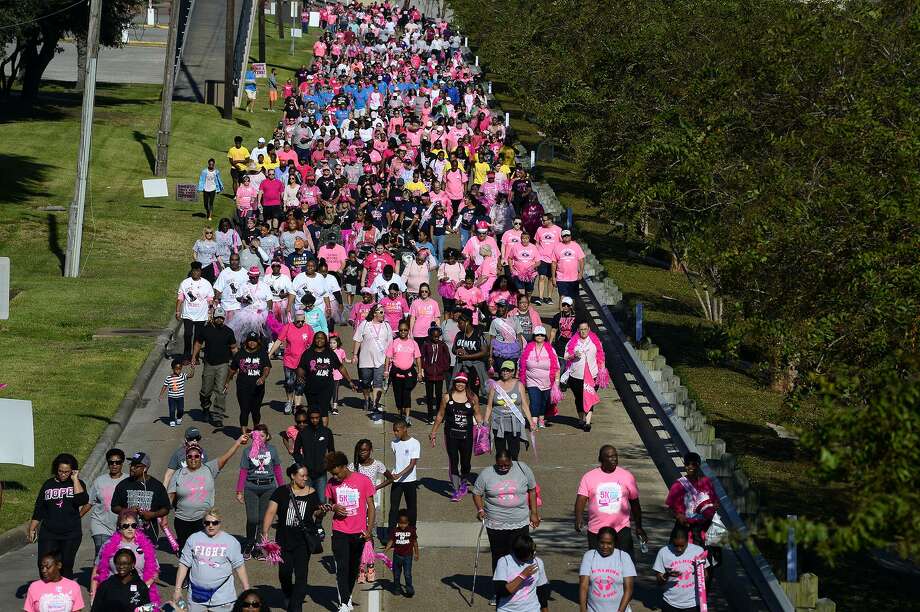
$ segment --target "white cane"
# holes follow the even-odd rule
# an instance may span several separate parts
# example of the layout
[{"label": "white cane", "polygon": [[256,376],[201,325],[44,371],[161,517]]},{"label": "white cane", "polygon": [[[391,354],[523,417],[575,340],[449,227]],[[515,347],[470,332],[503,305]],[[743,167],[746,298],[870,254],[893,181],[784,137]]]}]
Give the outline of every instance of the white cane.
[{"label": "white cane", "polygon": [[477,540],[475,557],[473,578],[469,606],[472,607],[475,594],[475,589],[478,572],[478,568],[481,548],[481,538],[485,527],[484,520],[481,520],[481,524]]}]

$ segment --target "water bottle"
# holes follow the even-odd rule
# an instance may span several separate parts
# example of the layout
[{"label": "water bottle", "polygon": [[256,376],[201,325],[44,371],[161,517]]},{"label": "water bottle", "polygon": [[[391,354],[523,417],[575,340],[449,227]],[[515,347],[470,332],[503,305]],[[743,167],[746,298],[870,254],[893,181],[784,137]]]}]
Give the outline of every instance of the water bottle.
[{"label": "water bottle", "polygon": [[640,545],[639,547],[642,554],[647,554],[649,551],[648,542],[647,544],[647,539],[644,539],[640,538]]}]

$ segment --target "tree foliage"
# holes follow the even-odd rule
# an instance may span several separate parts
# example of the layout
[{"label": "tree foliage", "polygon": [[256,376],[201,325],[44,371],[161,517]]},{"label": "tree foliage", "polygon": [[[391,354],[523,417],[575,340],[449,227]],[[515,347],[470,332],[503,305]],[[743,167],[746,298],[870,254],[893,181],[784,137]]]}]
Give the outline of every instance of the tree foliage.
[{"label": "tree foliage", "polygon": [[[894,0],[790,3],[784,0],[653,0],[601,3],[584,0],[453,0],[452,5],[462,27],[497,78],[508,85],[546,132],[558,139],[600,195],[600,207],[608,217],[651,230],[650,241],[668,247],[693,276],[725,298],[725,327],[757,346],[773,371],[789,373],[793,383],[790,398],[824,478],[852,484],[852,500],[846,525],[808,525],[809,538],[826,554],[897,542],[903,554],[920,554],[920,544],[902,536],[919,523],[913,510],[920,498],[911,478],[920,459],[920,411],[917,404],[920,337],[920,68],[920,7],[911,0]],[[815,398],[807,412],[797,400],[805,393]]]},{"label": "tree foliage", "polygon": [[[60,48],[60,41],[68,36],[86,38],[89,19],[89,0],[0,0],[0,43],[4,48],[0,64],[2,79],[0,90],[4,95],[9,94],[16,80],[21,79],[23,99],[31,99],[37,96],[44,71]],[[121,46],[121,34],[144,4],[143,0],[103,0],[101,16],[100,45],[112,47]]]}]

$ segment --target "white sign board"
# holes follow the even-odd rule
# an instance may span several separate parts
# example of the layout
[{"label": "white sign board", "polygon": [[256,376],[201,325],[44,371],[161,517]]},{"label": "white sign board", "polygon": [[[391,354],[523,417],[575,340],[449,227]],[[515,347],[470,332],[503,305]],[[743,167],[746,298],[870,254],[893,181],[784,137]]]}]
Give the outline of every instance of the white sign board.
[{"label": "white sign board", "polygon": [[147,179],[142,181],[144,196],[146,198],[166,197],[169,195],[169,191],[166,179],[159,178],[161,179]]},{"label": "white sign board", "polygon": [[302,29],[298,28],[292,28],[291,30],[291,34],[290,34],[292,38],[301,38],[302,36]]},{"label": "white sign board", "polygon": [[298,2],[294,1],[295,2],[290,2],[290,17],[293,19],[298,17],[299,16],[298,7]]},{"label": "white sign board", "polygon": [[4,425],[0,430],[0,464],[14,464],[34,467],[34,436],[32,402],[24,400],[0,399],[0,419],[3,419]]},{"label": "white sign board", "polygon": [[252,63],[252,69],[254,73],[256,78],[266,78],[267,70],[266,63]]},{"label": "white sign board", "polygon": [[266,2],[264,6],[264,14],[275,15],[276,13],[276,2]]},{"label": "white sign board", "polygon": [[7,257],[0,257],[0,320],[5,320],[9,319],[10,283],[10,259]]},{"label": "white sign board", "polygon": [[311,11],[309,14],[309,27],[319,27],[320,23],[320,16],[318,11]]}]

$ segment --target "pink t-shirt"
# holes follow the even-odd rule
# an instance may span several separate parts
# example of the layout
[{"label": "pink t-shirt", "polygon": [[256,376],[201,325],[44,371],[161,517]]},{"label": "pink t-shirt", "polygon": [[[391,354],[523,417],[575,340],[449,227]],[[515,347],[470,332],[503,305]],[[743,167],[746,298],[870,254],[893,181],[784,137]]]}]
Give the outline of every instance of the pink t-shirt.
[{"label": "pink t-shirt", "polygon": [[331,248],[324,245],[319,248],[318,255],[319,259],[325,259],[330,272],[337,272],[342,268],[347,257],[347,253],[342,245],[336,245]]},{"label": "pink t-shirt", "polygon": [[584,253],[580,246],[572,240],[567,244],[560,243],[555,246],[553,253],[553,260],[557,263],[556,278],[559,281],[578,281],[579,261],[585,257]]},{"label": "pink t-shirt", "polygon": [[438,303],[431,297],[426,299],[417,299],[413,301],[410,307],[409,313],[411,317],[415,317],[415,322],[413,327],[409,333],[414,337],[426,337],[431,323],[439,319],[441,314]]},{"label": "pink t-shirt", "polygon": [[419,288],[422,283],[428,283],[430,280],[431,262],[427,259],[420,264],[413,260],[408,264],[403,272],[402,277],[406,284],[407,290],[412,293],[418,293]]},{"label": "pink t-shirt", "polygon": [[30,584],[25,599],[23,609],[27,612],[68,612],[85,609],[80,587],[75,581],[65,578],[55,582],[44,582],[38,579]]},{"label": "pink t-shirt", "polygon": [[239,211],[243,216],[251,210],[257,208],[257,198],[259,190],[251,185],[248,187],[244,185],[240,185],[237,190],[236,195],[236,203]]},{"label": "pink t-shirt", "polygon": [[543,391],[550,389],[551,385],[550,372],[551,358],[548,352],[552,348],[548,348],[548,343],[544,342],[543,346],[536,346],[529,352],[526,364],[526,374],[525,387],[535,387]]},{"label": "pink t-shirt", "polygon": [[286,345],[283,360],[283,365],[288,368],[295,369],[298,367],[301,357],[306,348],[312,343],[314,332],[310,326],[305,323],[299,330],[293,323],[288,323],[284,327],[278,337],[278,340],[285,341]]},{"label": "pink t-shirt", "polygon": [[618,531],[630,525],[630,500],[638,500],[638,490],[635,478],[632,473],[618,466],[612,473],[606,473],[599,467],[586,473],[582,478],[578,487],[577,494],[588,498],[588,530],[596,534],[601,527],[608,526]]},{"label": "pink t-shirt", "polygon": [[333,516],[332,527],[334,531],[349,534],[358,534],[364,532],[367,528],[367,509],[368,499],[373,497],[375,489],[370,479],[359,473],[353,472],[342,481],[332,479],[327,483],[325,491],[326,498],[329,502],[343,506],[347,515],[343,519]]},{"label": "pink t-shirt", "polygon": [[531,243],[525,246],[520,243],[509,248],[509,257],[514,276],[530,281],[533,277],[536,264],[540,259],[540,252],[537,246]]},{"label": "pink t-shirt", "polygon": [[451,200],[463,200],[464,188],[467,178],[466,173],[459,169],[453,170],[449,169],[445,171],[444,181],[445,183],[445,191]]},{"label": "pink t-shirt", "polygon": [[394,332],[397,330],[399,323],[409,311],[408,303],[404,297],[401,295],[394,300],[387,296],[381,299],[379,304],[383,307],[385,314],[385,318]]},{"label": "pink t-shirt", "polygon": [[463,281],[465,274],[465,268],[459,261],[453,264],[443,263],[439,266],[438,275],[439,279],[445,278],[459,285]]},{"label": "pink t-shirt", "polygon": [[415,340],[411,338],[404,339],[396,338],[390,344],[387,348],[385,355],[392,360],[393,366],[401,370],[411,369],[414,359],[421,357],[420,350]]},{"label": "pink t-shirt", "polygon": [[480,288],[474,285],[473,287],[468,289],[465,285],[461,285],[457,289],[455,296],[457,304],[472,311],[473,323],[478,325],[478,316],[479,310],[478,305],[484,301],[484,296]]},{"label": "pink t-shirt", "polygon": [[553,254],[555,246],[561,242],[561,227],[552,224],[550,227],[541,227],[536,230],[535,235],[535,239],[539,247],[540,253],[541,261],[548,262],[553,261]]},{"label": "pink t-shirt", "polygon": [[284,186],[282,182],[276,179],[266,179],[261,182],[259,189],[262,192],[263,196],[262,202],[264,206],[280,206],[281,202],[281,198],[284,190]]},{"label": "pink t-shirt", "polygon": [[367,270],[367,274],[365,286],[370,286],[373,282],[377,275],[381,273],[386,265],[391,265],[395,268],[395,263],[392,257],[387,253],[379,254],[373,252],[365,257],[364,266]]},{"label": "pink t-shirt", "polygon": [[522,232],[521,230],[509,229],[502,236],[501,242],[503,257],[509,257],[512,248],[520,244],[521,240],[520,239]]},{"label": "pink t-shirt", "polygon": [[[345,350],[342,348],[338,348],[333,351],[339,359],[342,364],[346,363],[347,356]],[[339,369],[335,369],[333,372],[333,379],[337,381],[343,379],[343,375]]]}]

